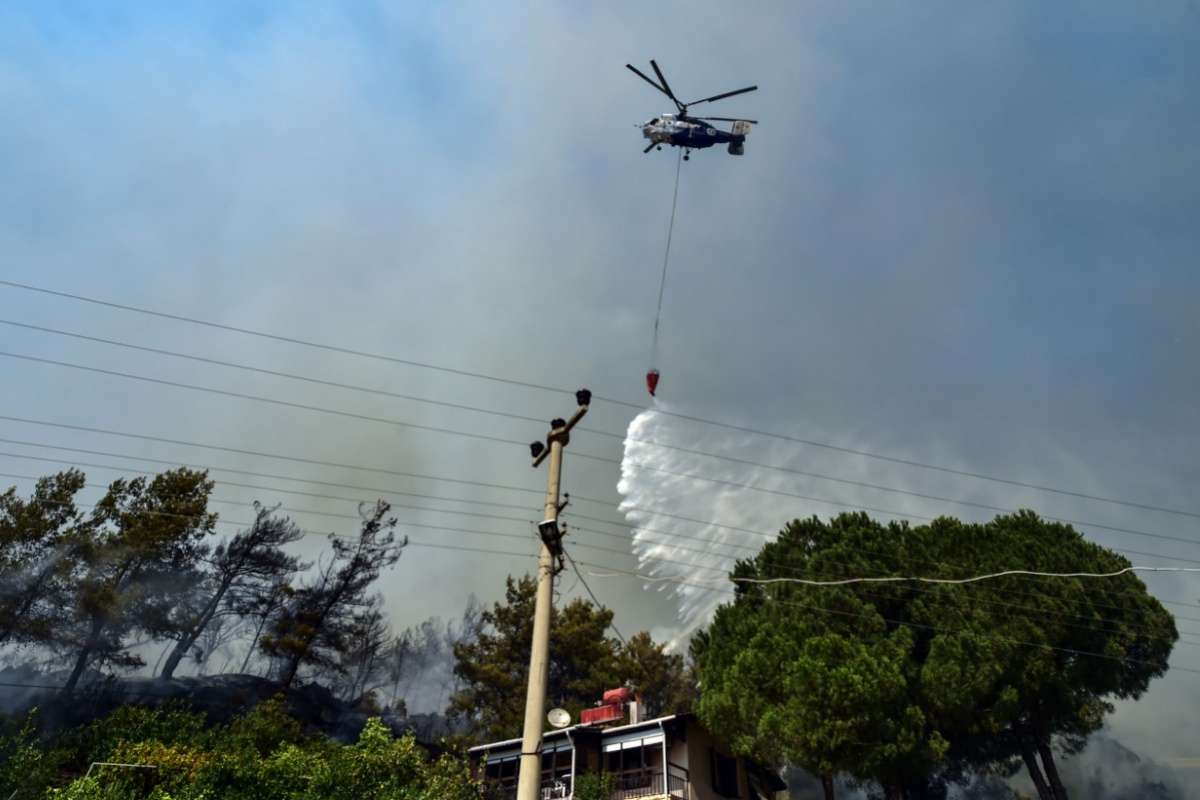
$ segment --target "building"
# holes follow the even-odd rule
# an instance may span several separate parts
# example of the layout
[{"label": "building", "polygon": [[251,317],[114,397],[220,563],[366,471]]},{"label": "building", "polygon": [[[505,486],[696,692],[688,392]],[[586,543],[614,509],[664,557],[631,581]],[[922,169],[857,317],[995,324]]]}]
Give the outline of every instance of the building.
[{"label": "building", "polygon": [[[690,713],[643,720],[639,718],[639,705],[620,690],[606,693],[604,704],[585,711],[579,724],[545,733],[542,741],[542,800],[572,800],[577,776],[599,771],[611,774],[615,788],[610,800],[773,800],[786,796],[786,786],[778,775],[744,758],[736,757]],[[515,738],[470,748],[473,773],[485,783],[487,800],[511,800],[516,794],[521,738]]]}]

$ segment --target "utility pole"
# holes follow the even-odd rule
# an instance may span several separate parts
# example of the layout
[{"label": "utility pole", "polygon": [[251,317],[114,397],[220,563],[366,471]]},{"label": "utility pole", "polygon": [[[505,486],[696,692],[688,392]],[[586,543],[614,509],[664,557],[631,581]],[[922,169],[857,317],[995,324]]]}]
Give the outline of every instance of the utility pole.
[{"label": "utility pole", "polygon": [[541,756],[543,721],[547,688],[550,623],[556,561],[562,554],[562,534],[558,525],[560,484],[563,450],[569,441],[569,433],[588,411],[592,393],[583,388],[576,393],[578,408],[570,420],[554,419],[545,444],[536,441],[530,445],[534,469],[549,457],[549,464],[544,517],[538,528],[542,543],[539,560],[537,591],[518,783],[517,800],[539,800],[541,784]]}]

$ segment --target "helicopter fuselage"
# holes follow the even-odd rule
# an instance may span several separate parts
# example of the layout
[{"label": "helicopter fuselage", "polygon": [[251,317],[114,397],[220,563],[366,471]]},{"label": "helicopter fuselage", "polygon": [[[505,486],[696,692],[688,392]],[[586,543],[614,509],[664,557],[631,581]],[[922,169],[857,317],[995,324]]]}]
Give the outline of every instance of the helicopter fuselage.
[{"label": "helicopter fuselage", "polygon": [[[746,137],[745,133],[720,130],[706,122],[672,114],[663,114],[648,120],[642,124],[643,137],[653,144],[675,146],[687,149],[701,149],[720,144],[730,144],[730,153],[739,154]],[[735,131],[740,127],[735,122]]]}]

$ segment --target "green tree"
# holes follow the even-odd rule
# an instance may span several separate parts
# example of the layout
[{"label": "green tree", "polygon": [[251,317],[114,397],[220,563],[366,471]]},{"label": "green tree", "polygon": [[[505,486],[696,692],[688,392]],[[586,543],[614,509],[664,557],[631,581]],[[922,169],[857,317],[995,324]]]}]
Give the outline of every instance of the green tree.
[{"label": "green tree", "polygon": [[668,652],[663,644],[656,643],[648,632],[643,631],[635,634],[616,651],[609,684],[616,687],[630,681],[635,686],[642,699],[644,717],[653,717],[690,711],[696,694],[695,679],[690,666],[681,653]]},{"label": "green tree", "polygon": [[62,614],[70,584],[70,577],[78,565],[78,540],[80,516],[74,502],[75,496],[85,485],[85,475],[76,469],[39,479],[29,500],[19,499],[14,486],[0,495],[0,645],[47,641],[56,626],[62,623]]},{"label": "green tree", "polygon": [[[691,685],[681,656],[669,654],[645,633],[634,636],[626,647],[607,635],[613,612],[578,598],[552,612],[547,705],[565,708],[574,715],[598,702],[604,690],[632,681],[641,692],[647,708],[660,714],[686,709]],[[519,579],[507,578],[505,601],[481,613],[482,630],[476,638],[455,645],[455,671],[463,687],[451,697],[449,714],[468,720],[477,736],[501,738],[518,734],[523,721],[536,583],[529,575]]]},{"label": "green tree", "polygon": [[[827,799],[833,797],[833,776],[840,772],[883,784],[887,797],[897,797],[905,785],[933,771],[948,745],[915,696],[913,681],[916,640],[912,629],[894,624],[871,600],[882,600],[884,609],[896,604],[892,598],[862,598],[849,588],[812,588],[783,583],[767,585],[736,582],[737,601],[719,608],[712,624],[694,641],[693,650],[702,691],[696,711],[711,729],[725,732],[734,751],[774,764],[794,763],[821,777]],[[845,515],[825,524],[814,518],[793,523],[752,562],[739,562],[733,574],[740,579],[763,579],[798,574],[792,566],[811,561],[820,570],[844,570],[825,550],[862,554],[863,543],[893,541],[892,550],[879,556],[895,560],[908,530],[900,525],[885,527],[863,515]]]},{"label": "green tree", "polygon": [[733,573],[736,601],[719,609],[711,627],[697,638],[694,649],[703,692],[697,711],[712,727],[728,732],[737,751],[774,762],[797,763],[824,777],[827,795],[832,797],[832,774],[839,771],[882,784],[886,798],[941,796],[946,782],[983,770],[1002,771],[1017,762],[1027,765],[1043,800],[1066,800],[1054,763],[1053,749],[1074,750],[1101,724],[1113,698],[1136,698],[1163,671],[1176,634],[1172,619],[1134,574],[1107,579],[1102,589],[1091,579],[1007,577],[977,583],[930,586],[912,582],[809,586],[787,579],[911,575],[953,578],[1019,568],[1049,572],[1114,572],[1130,565],[1124,558],[1086,540],[1069,526],[1047,523],[1029,511],[979,525],[943,518],[925,526],[883,525],[862,514],[844,514],[825,523],[815,518],[793,522],[753,560],[739,562]]},{"label": "green tree", "polygon": [[[1170,653],[1178,636],[1172,615],[1152,596],[1135,573],[1100,579],[1003,578],[972,586],[970,592],[941,592],[939,608],[953,610],[945,624],[973,617],[978,641],[987,642],[992,654],[989,667],[972,675],[976,693],[975,727],[967,730],[955,755],[966,762],[1001,764],[1018,759],[1026,766],[1043,800],[1066,800],[1067,794],[1055,763],[1054,749],[1070,754],[1083,748],[1089,735],[1100,729],[1114,699],[1138,699],[1153,679],[1166,673]],[[1037,571],[1111,573],[1130,567],[1128,559],[1087,540],[1069,525],[1048,522],[1029,511],[998,517],[983,526],[942,519],[930,526],[933,541],[960,563],[974,558],[971,569],[985,572],[1017,565]],[[940,686],[932,675],[929,686]]]},{"label": "green tree", "polygon": [[70,607],[71,620],[63,634],[64,642],[73,652],[74,666],[62,692],[71,694],[89,666],[108,663],[129,667],[142,665],[140,658],[127,652],[125,638],[133,631],[145,628],[153,608],[167,605],[190,585],[185,577],[193,574],[207,550],[205,540],[213,531],[217,516],[207,512],[207,501],[213,485],[204,472],[181,468],[153,477],[114,481],[82,527],[86,534],[79,539],[78,550],[86,567],[76,583]]}]

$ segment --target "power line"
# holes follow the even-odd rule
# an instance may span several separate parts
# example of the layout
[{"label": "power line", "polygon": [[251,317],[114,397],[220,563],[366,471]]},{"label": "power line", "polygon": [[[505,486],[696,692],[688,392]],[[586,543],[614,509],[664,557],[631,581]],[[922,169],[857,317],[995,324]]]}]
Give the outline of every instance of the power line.
[{"label": "power line", "polygon": [[[528,521],[513,517],[506,517],[499,515],[476,514],[469,512],[461,512],[445,509],[434,509],[426,507],[400,504],[393,504],[393,507],[428,512],[454,514],[492,519],[523,522]],[[300,492],[273,487],[259,486],[229,482],[228,485],[267,491],[277,491],[315,497],[323,499],[331,499],[348,502],[359,502],[359,498],[350,498],[312,493]],[[459,528],[448,528],[444,526],[420,526],[410,522],[406,524],[412,527],[424,527],[439,530],[445,530],[484,535],[495,535],[515,537],[509,534],[501,534],[489,531],[476,531]],[[331,514],[327,512],[311,511],[303,509],[286,508],[285,510],[295,513],[303,513],[349,519],[358,519],[347,515]],[[674,549],[701,553],[707,555],[717,555],[724,558],[733,558],[733,554],[719,554],[680,545],[673,545]],[[645,528],[640,528],[648,532],[675,538],[681,538],[701,540],[697,537],[693,537]],[[633,541],[632,537],[627,537],[587,528],[579,528],[587,531],[620,539],[624,541]],[[0,453],[0,455],[6,455],[33,460],[41,460],[57,462],[57,459],[44,459],[40,457],[17,454]],[[1118,548],[1114,548],[1119,551],[1161,558],[1172,558],[1160,554],[1137,551],[1122,551]],[[592,549],[603,550],[623,555],[632,555],[625,551],[617,551],[593,545],[580,545]],[[119,471],[128,470],[138,472],[144,472],[130,468],[123,468],[106,465],[90,465],[105,469]],[[728,546],[756,552],[754,548],[727,542],[719,544],[723,546]],[[619,523],[581,515],[576,515],[582,518],[614,525],[623,525]],[[741,528],[740,530],[762,536],[770,539],[773,534]],[[29,476],[6,473],[1,473],[13,477],[31,481],[36,480],[33,476]],[[213,502],[224,503],[234,505],[241,505],[240,502],[214,498]],[[443,500],[462,500],[458,498],[442,498],[424,495],[415,496]],[[945,568],[952,566],[941,562],[929,562]],[[1200,562],[1193,559],[1186,559],[1179,558],[1175,560],[1191,561],[1196,564]],[[71,462],[60,462],[70,464]]]},{"label": "power line", "polygon": [[[563,554],[571,565],[580,582],[595,605],[603,611],[607,610],[603,603],[601,603],[583,576],[576,563],[569,553],[564,550]],[[610,619],[609,625],[623,645],[628,645],[628,642],[616,626],[614,620]]]},{"label": "power line", "polygon": [[[252,485],[229,481],[220,481],[226,485],[263,491],[287,493],[323,499],[330,499],[347,502],[359,502],[360,498],[350,498],[338,496],[284,489],[276,487]],[[128,467],[82,462],[74,462],[22,454],[0,453],[12,457],[24,459],[93,467],[120,472],[127,471],[150,473],[146,471]],[[473,501],[462,498],[451,498],[417,493],[392,491],[373,487],[361,487],[345,484],[338,484],[331,482],[319,482],[344,487],[385,494],[397,494],[441,501],[472,503],[482,501]],[[526,521],[518,518],[495,515],[484,515],[441,509],[429,509],[424,507],[397,505],[396,507],[417,510],[425,510],[443,513],[458,513],[468,516],[476,516],[514,521]],[[1113,547],[1117,551],[1171,560],[1200,563],[1198,560],[1140,551],[1131,551]],[[702,541],[699,537],[671,533],[643,526],[637,526],[641,531],[676,538],[684,538]],[[721,526],[769,539],[773,538],[775,534],[765,531],[760,531],[734,526]],[[627,523],[612,521],[580,514],[575,514],[578,518],[623,527],[629,527]],[[674,514],[678,518],[697,523],[720,526],[720,524]],[[720,545],[740,548],[753,552],[757,549],[727,542]],[[281,476],[272,476],[255,473],[249,473],[257,476],[290,480],[302,480]],[[0,439],[0,441],[10,441],[24,445],[43,446],[19,440],[8,440]],[[687,550],[709,554],[709,552],[675,545],[676,549]],[[526,507],[513,504],[487,504],[524,509]],[[126,458],[137,458],[120,454],[107,454],[107,455]],[[605,535],[614,535],[592,529],[580,528]],[[34,481],[31,476],[12,476]],[[930,562],[945,567],[953,566],[938,562]],[[322,513],[299,510],[295,510],[299,513]],[[55,448],[79,451],[79,448]],[[917,515],[910,515],[919,519],[930,519]],[[730,554],[712,554],[730,558]],[[160,463],[176,464],[177,462],[160,461]],[[618,537],[632,542],[632,538]]]},{"label": "power line", "polygon": [[22,354],[0,351],[0,356],[62,367],[200,392],[326,414],[420,430],[525,447],[527,442],[488,435],[357,413],[245,393],[164,379]]},{"label": "power line", "polygon": [[[388,504],[394,508],[420,511],[526,523],[531,519],[450,509],[443,509],[390,502]],[[356,498],[305,492],[224,481],[218,481],[223,485],[268,492],[276,492],[320,499],[354,503],[362,503],[364,498]],[[0,476],[37,481],[37,477],[0,472]],[[58,461],[55,459],[44,459],[36,457],[0,452],[0,456],[12,456],[34,460]],[[132,469],[124,470],[111,467],[100,467],[120,472],[125,471],[148,475],[155,474],[148,471]],[[301,509],[284,509],[298,513],[320,514],[330,516],[347,516],[345,515],[330,515],[323,512],[309,511]],[[240,501],[214,500],[212,502],[226,502],[236,505],[245,505]],[[99,484],[85,484],[91,488],[108,488]],[[73,462],[63,462],[69,464]],[[421,497],[425,495],[415,495]]]},{"label": "power line", "polygon": [[[146,352],[283,378],[406,400],[515,420],[542,423],[535,417],[351,384],[206,357],[4,319],[0,319],[1,324]],[[994,506],[845,478],[670,444],[650,439],[642,439],[579,425],[579,430],[598,435],[752,467],[880,491],[989,510],[1002,510]],[[700,480],[710,480],[700,476],[664,470],[643,463],[631,462],[636,466]],[[162,383],[157,379],[107,371],[120,377]],[[584,457],[616,464],[618,460],[587,454],[580,454]],[[167,382],[171,386],[207,391],[207,388]],[[80,365],[69,365],[63,362],[51,362],[61,366],[73,366],[79,369],[94,369]],[[260,401],[276,402],[269,398],[255,397]],[[408,425],[403,422],[392,420],[393,424]],[[324,409],[330,414],[339,412]]]},{"label": "power line", "polygon": [[[233,482],[221,482],[229,485],[266,491],[276,491],[320,498],[339,500],[349,502],[358,502],[358,498],[348,498],[331,495],[303,492],[264,486],[255,486]],[[361,487],[345,484],[338,484],[330,482],[316,482],[373,492],[404,494],[429,499],[459,502],[473,502],[462,498],[449,498],[415,493],[393,492],[373,487]],[[774,533],[733,526],[726,526],[680,515],[668,515],[700,524],[708,524],[744,532],[768,539],[775,537]],[[498,515],[481,515],[442,509],[428,509],[423,507],[399,505],[395,507],[407,508],[415,510],[426,510],[444,513],[462,513],[468,516],[480,516],[488,518],[504,519],[512,521],[526,521],[519,518],[505,517]],[[1200,563],[1200,561],[1154,553],[1146,553],[1142,551],[1132,551],[1119,548],[1112,548],[1120,552],[1124,552],[1142,556],[1148,556],[1195,563]],[[674,538],[694,539],[698,541],[704,541],[698,537],[668,532],[642,526],[635,526],[646,532]],[[78,463],[21,454],[1,453],[0,454],[31,460],[41,460],[61,463],[74,464]],[[611,521],[585,515],[576,514],[577,518],[623,527],[630,527],[625,523]],[[71,451],[82,452],[101,452],[84,450],[77,448],[62,448],[51,445],[44,445],[16,440],[1,440],[0,441],[9,441],[23,445],[44,446]],[[123,471],[146,472],[132,468],[108,465],[84,464],[104,469],[116,471]],[[615,537],[627,541],[633,541],[632,537],[617,536],[608,532],[585,528],[578,529]],[[724,542],[718,545],[738,548],[752,552],[757,552],[756,548]],[[246,473],[261,477],[278,478],[288,480],[302,481],[304,479],[297,479],[284,476],[273,476],[256,473]],[[676,549],[687,550],[711,554],[707,551],[700,551],[696,549],[675,545]],[[110,456],[133,459],[137,457],[120,454],[102,453]],[[31,476],[12,475],[16,477],[29,480],[36,480]],[[938,566],[945,567],[953,566],[940,562],[929,562]],[[732,554],[712,554],[727,558],[733,558]],[[524,506],[516,506],[512,504],[495,504],[515,507],[524,509]],[[309,512],[297,509],[296,513],[324,513],[322,512]],[[160,461],[159,462],[174,465],[179,462]],[[931,519],[917,515],[909,515],[919,519]],[[154,459],[147,459],[151,461],[159,461]],[[1180,603],[1180,605],[1193,605]]]},{"label": "power line", "polygon": [[[656,413],[680,419],[739,432],[922,469],[1083,499],[1191,517],[1200,518],[1199,512],[1081,492],[974,471],[955,468],[807,439],[765,430],[657,408]],[[573,394],[572,390],[448,367],[249,329],[85,296],[7,280],[0,280],[2,286],[64,298],[125,311],[163,318],[298,345],[501,383],[563,394]],[[640,411],[645,405],[594,394],[595,399]]]},{"label": "power line", "polygon": [[[0,285],[74,300],[121,310],[183,322],[271,340],[397,364],[415,367],[510,385],[564,394],[574,395],[573,391],[531,382],[509,379],[482,373],[436,365],[392,356],[269,333],[145,308],[122,304],[0,279]],[[640,405],[597,396],[606,401],[640,409]]]},{"label": "power line", "polygon": [[[226,471],[261,478],[304,482],[376,493],[402,495],[449,502],[458,502],[510,508],[526,509],[523,505],[497,503],[371,487],[241,470],[202,464],[193,465],[213,471]],[[0,442],[39,447],[157,463],[175,466],[181,462],[93,450],[60,446],[22,440],[0,438]],[[683,520],[701,525],[718,527],[747,533],[766,538],[773,538],[777,532],[764,531],[729,525],[661,511],[630,506],[626,510]],[[699,537],[685,537],[640,525],[632,525],[626,521],[615,521],[572,512],[568,512],[577,518],[622,527],[636,527],[649,533],[686,538]],[[118,471],[140,471],[133,468],[83,462],[67,462],[49,458],[9,453],[10,456],[32,460],[41,460],[58,463],[74,464]],[[1182,561],[1200,563],[1193,559],[1119,548],[1112,548],[1116,551]],[[881,513],[927,521],[934,518],[926,515],[904,514],[895,510],[866,508]],[[229,485],[303,495],[312,494],[273,487],[253,487],[230,481],[220,481]],[[409,476],[435,481],[439,480],[454,481],[448,478],[410,473],[404,473]],[[860,505],[840,504],[823,498],[805,498],[813,501],[861,509]],[[536,490],[493,484],[488,484],[492,487],[541,494]],[[576,499],[606,505],[612,504],[597,499],[572,495]],[[311,496],[345,500],[349,498],[313,494]],[[742,547],[749,550],[756,550],[729,543],[720,543],[724,546]],[[275,458],[289,458],[276,454],[263,454]],[[212,446],[189,443],[201,447]],[[37,424],[54,424],[34,421]]]},{"label": "power line", "polygon": [[[357,419],[510,444],[522,444],[515,440],[414,423],[213,388],[26,355],[0,352],[0,355],[131,379],[312,411],[349,417]],[[650,441],[631,439],[656,446],[664,447],[695,455],[858,487],[1002,513],[1012,513],[1015,509],[963,500],[748,460]],[[371,389],[194,356],[35,326],[0,319],[4,323],[122,346],[301,380],[417,400],[421,402],[536,422],[536,418]],[[840,504],[799,494],[662,468],[636,461],[629,461],[632,466],[678,477],[733,486],[755,491],[856,508],[859,504]],[[1045,518],[1075,525],[1192,544],[1200,544],[1195,540],[1150,533],[1098,523],[1048,516]],[[606,463],[621,464],[619,460],[581,452],[577,456]],[[615,435],[600,431],[590,431],[607,435]]]},{"label": "power line", "polygon": [[[59,366],[185,389],[373,422],[506,444],[524,446],[523,442],[516,440],[345,411],[244,393],[173,381],[21,354],[0,351],[0,356]],[[745,483],[714,478],[657,467],[640,462],[630,462],[632,466],[678,477],[745,489],[758,492],[856,508],[865,506],[817,499],[796,493],[769,489]],[[1013,513],[1015,509],[947,498],[906,490],[826,476],[818,476],[829,480],[921,498],[953,503],[1004,513]],[[1046,515],[1046,519],[1065,523],[1169,541],[1173,541],[1196,545],[1200,543],[1196,540]],[[620,460],[579,452],[578,457],[613,464],[622,464]]]},{"label": "power line", "polygon": [[[740,482],[675,471],[657,467],[638,462],[630,462],[633,467],[712,484],[723,485],[778,496],[788,497],[849,508],[860,509],[901,516],[919,516],[873,508],[864,505],[824,499],[787,491],[770,489]],[[1195,545],[1200,545],[1200,540],[1177,537],[1132,529],[1047,515],[1042,515],[1045,519],[1068,524],[1094,528],[1146,537]],[[1016,513],[1020,509],[1015,509],[944,498],[936,498],[907,490],[891,488],[887,490],[901,495],[940,500],[1005,513]]]},{"label": "power line", "polygon": [[[398,520],[397,525],[406,528],[414,528],[486,536],[527,540],[528,536],[492,531],[483,531],[452,526],[431,525]],[[457,550],[513,556],[529,557],[529,554],[514,553],[510,551],[499,551],[460,545],[453,545],[414,541],[406,535],[404,546],[409,545],[434,549]],[[291,513],[309,514],[334,518],[360,521],[361,517],[285,507],[280,507],[281,510]],[[354,539],[353,534],[325,533],[297,527],[303,536],[320,536],[324,538]],[[146,510],[142,512],[152,515],[195,520],[203,514],[184,514],[151,510]],[[626,556],[633,554],[595,545],[575,543],[575,546]],[[72,501],[41,501],[44,503],[83,508],[94,508],[95,504],[77,504]],[[216,519],[215,523],[245,528],[251,527],[252,523],[240,521]],[[579,578],[598,607],[604,608],[580,573]],[[1098,632],[1112,632],[1111,629],[1088,626],[1072,625],[1064,623],[1068,626]],[[31,476],[0,472],[0,476],[35,481],[35,477]],[[245,503],[217,498],[210,498],[210,502],[240,506]],[[401,508],[424,511],[437,510],[418,507],[388,504],[392,508]],[[673,563],[694,568],[698,565],[666,559],[658,559],[667,563]],[[779,579],[811,584],[818,582],[799,579]],[[1200,644],[1181,639],[1179,643],[1195,646]],[[909,580],[904,578],[882,578],[874,580]],[[700,569],[718,571],[718,568],[699,566]],[[624,638],[614,625],[614,630],[624,643]],[[1171,571],[1181,571],[1194,572],[1199,570],[1177,569]],[[511,519],[515,521],[523,521],[515,518],[495,517],[497,519]],[[990,604],[1001,605],[1012,605],[992,601]],[[1054,616],[1077,616],[1075,615],[1050,614]],[[957,581],[934,581],[929,582],[959,582]],[[668,579],[655,577],[655,581]],[[1156,571],[1167,571],[1164,567]],[[458,513],[450,510],[444,513]],[[577,571],[573,558],[572,565]],[[828,586],[829,582],[819,582]],[[797,573],[801,570],[793,568]],[[1138,568],[1142,569],[1156,569],[1154,568]],[[861,591],[860,594],[870,594]],[[990,603],[986,600],[981,602]]]},{"label": "power line", "polygon": [[1,420],[61,429],[94,433],[231,453],[261,458],[268,458],[309,465],[362,471],[393,476],[433,480],[480,487],[516,491],[541,495],[543,491],[522,487],[478,481],[441,477],[435,478],[417,473],[280,454],[234,447],[201,443],[152,435],[133,433],[102,428],[47,421],[7,415],[0,415]]},{"label": "power line", "polygon": [[[909,622],[870,614],[830,609],[815,605],[781,600],[767,596],[773,603],[836,615],[870,619],[878,618],[890,624],[943,633],[961,633],[967,630]],[[1013,644],[1065,653],[1072,655],[1097,658],[1124,663],[1156,666],[1153,662],[1054,646],[1043,643],[1028,642],[1007,637],[997,637]],[[698,588],[704,591],[726,593],[719,589],[679,579],[648,575],[631,571],[614,569],[587,562],[578,562],[583,566],[599,569],[608,569],[617,574],[610,577],[622,577],[629,576],[652,582],[671,582]],[[1176,666],[1171,669],[1197,674],[1200,674],[1200,669]],[[588,572],[591,577],[605,578],[611,576]]]},{"label": "power line", "polygon": [[959,585],[986,581],[1009,576],[1021,576],[1055,578],[1089,578],[1100,579],[1117,577],[1136,572],[1200,573],[1200,568],[1148,566],[1136,565],[1105,573],[1085,572],[1048,572],[1017,569],[971,576],[964,578],[941,578],[921,576],[862,576],[832,580],[814,580],[791,577],[761,579],[730,577],[729,581],[759,584],[794,583],[815,586],[839,586],[863,583],[890,583],[917,582],[950,585]]},{"label": "power line", "polygon": [[[488,531],[480,531],[448,526],[436,526],[397,520],[397,526],[461,533],[493,536],[526,540],[530,537],[522,535]],[[452,549],[529,558],[531,553],[517,553],[462,546],[415,541],[407,537],[402,547],[413,546],[440,549]],[[354,539],[354,534],[316,531],[297,526],[297,530],[304,536],[318,536],[323,538]],[[158,516],[194,520],[207,514],[185,514],[147,509],[139,509],[137,513]],[[300,510],[281,507],[282,510],[292,513],[306,513],[361,521],[361,517]],[[69,501],[59,501],[41,500],[44,504],[67,506],[75,508],[96,508],[95,504],[76,503]],[[222,519],[217,518],[213,523],[245,528],[249,528],[254,524],[246,521]],[[33,477],[0,472],[0,476],[32,480]],[[210,498],[211,502],[244,505],[236,502]]]},{"label": "power line", "polygon": [[[1012,609],[1028,613],[1039,618],[1050,617],[1095,621],[1092,616],[1052,611],[1043,608],[980,598],[972,598],[971,602]],[[706,571],[729,573],[730,568],[712,567],[667,558],[655,557],[654,562],[670,564]],[[801,574],[834,575],[839,573],[814,570],[807,572],[798,567],[766,561],[761,567]],[[641,559],[633,553],[574,542],[575,545]],[[1023,591],[1013,589],[1006,594],[1042,599],[1042,595],[1035,592]],[[936,588],[909,587],[908,591],[925,594],[938,592]],[[1100,609],[1123,610],[1122,606],[1116,606],[1103,603],[1092,603],[1093,607]],[[1170,612],[1176,621],[1200,622],[1200,618],[1183,616]],[[1112,630],[1108,628],[1098,628],[1093,625],[1084,625],[1064,623],[1070,626],[1088,630]],[[1179,634],[1200,637],[1200,631],[1180,630]],[[867,596],[881,597],[885,596],[858,589],[856,593]],[[1155,597],[1158,602],[1165,605],[1171,602]],[[842,562],[829,561],[830,564],[849,566]],[[1185,641],[1186,644],[1200,646],[1200,642]],[[1190,604],[1178,603],[1190,607],[1195,607]],[[1107,596],[1108,592],[1100,592]]]},{"label": "power line", "polygon": [[[409,394],[324,379],[191,354],[42,326],[0,318],[0,324],[150,353],[293,380],[376,395],[468,411],[541,424],[547,421],[540,418],[446,401],[435,400]],[[598,431],[592,431],[608,436],[618,437],[621,435]]]},{"label": "power line", "polygon": [[[390,509],[397,509],[458,515],[534,524],[532,520],[494,515],[480,514],[392,503],[385,500]],[[432,530],[523,539],[528,538],[522,535],[499,532],[474,530],[455,526],[444,526],[430,525],[401,520],[397,520],[398,525]],[[292,514],[302,514],[355,521],[361,521],[361,516],[322,511],[303,509],[280,505],[277,510]],[[238,507],[248,506],[246,502],[226,499],[218,497],[209,497],[207,502]],[[72,501],[60,501],[38,500],[42,504],[59,505],[86,508],[96,506],[93,504],[77,504]],[[201,516],[149,510],[144,512],[150,514],[191,519]],[[0,477],[36,481],[36,477],[14,473],[0,472]],[[217,519],[220,524],[234,525],[242,527],[250,527],[252,523]],[[105,489],[104,485],[92,484],[84,484],[90,488]],[[307,532],[323,536],[328,534]]]},{"label": "power line", "polygon": [[[17,445],[131,460],[173,466],[190,466],[214,472],[225,472],[260,478],[281,480],[377,493],[386,493],[440,500],[519,509],[528,509],[526,505],[489,502],[414,493],[410,492],[307,478],[266,473],[198,463],[191,460],[170,460],[59,445],[0,437],[0,442]],[[495,489],[528,493],[539,493],[535,490],[519,487],[468,481],[417,473],[400,473],[407,477],[439,482],[466,483]],[[571,493],[570,498],[610,507],[614,506],[613,502],[581,496]],[[140,471],[129,467],[93,464],[96,468]],[[87,462],[75,462],[52,459],[40,459],[84,466]],[[289,460],[289,456],[264,453],[265,457]],[[375,471],[367,467],[344,465],[348,469]],[[611,524],[626,524],[619,521],[597,520]],[[213,447],[210,445],[192,444],[196,447]],[[121,436],[137,436],[130,434],[112,433]],[[21,457],[34,458],[27,455]]]},{"label": "power line", "polygon": [[[972,602],[1024,611],[1039,618],[1050,617],[1096,621],[1090,616],[1057,612],[995,600],[974,598]],[[689,569],[723,573],[728,574],[729,568],[708,566],[666,558],[656,557],[653,561],[683,566]],[[761,567],[811,575],[836,575],[839,573],[816,570],[806,571],[798,567],[766,561]],[[573,545],[629,557],[638,557],[634,554],[626,551],[586,544],[574,540]],[[1113,628],[1067,623],[1061,623],[1069,627],[1092,631],[1114,632]],[[799,583],[820,586],[840,585],[838,581],[807,581],[796,579]],[[889,576],[882,576],[871,580],[878,582],[894,582],[906,579]],[[910,587],[909,591],[925,594],[936,592],[936,588],[924,588]],[[884,598],[889,596],[856,589],[857,595]],[[1013,591],[1009,593],[1041,598],[1039,594],[1029,592]],[[1200,618],[1179,617],[1172,612],[1174,619],[1200,622]],[[1124,610],[1118,606],[1112,606],[1096,603],[1094,607]],[[1200,631],[1178,631],[1182,635],[1200,635]],[[1180,643],[1200,647],[1200,643],[1180,639]],[[852,566],[843,562],[829,561],[831,565]],[[674,546],[678,549],[705,552],[690,548]]]},{"label": "power line", "polygon": [[[493,531],[483,531],[456,527],[422,524],[409,521],[400,521],[399,524],[405,527],[508,538],[523,539],[527,537],[516,534],[509,534]],[[477,514],[446,509],[436,509],[420,506],[388,503],[391,508],[477,517],[505,521],[527,522],[533,524],[532,520],[524,520],[520,518],[497,515]],[[358,520],[362,518],[350,515],[281,506],[280,510],[294,514],[306,514],[341,519]],[[633,556],[630,552],[590,544],[578,543],[578,546],[605,552],[613,553],[624,556]],[[348,502],[360,502],[359,498],[347,498],[325,495],[319,495],[308,493],[298,493],[304,495],[321,498],[338,500]],[[725,571],[720,568],[686,564],[682,562],[659,558],[660,561],[713,571]],[[675,549],[698,553],[706,555],[720,555],[710,551],[678,545],[672,545]],[[239,507],[245,505],[243,501],[233,501],[215,497],[210,498],[210,502],[232,505]],[[0,476],[31,481],[38,480],[33,476],[0,472]],[[624,541],[633,541],[632,537],[621,536],[591,529],[583,528],[584,530],[614,537]],[[799,573],[804,574],[799,568],[790,568],[784,565],[770,565],[764,564],[764,566],[775,566]],[[221,520],[221,524],[231,524],[245,527],[249,523],[243,523]],[[881,578],[872,578],[873,581],[898,580],[895,578],[883,577]],[[246,487],[270,491],[276,491],[271,487]],[[106,488],[101,485],[87,484],[93,488]],[[686,537],[676,534],[664,534],[670,536],[677,536],[681,538],[695,538]],[[942,566],[951,566],[938,562],[929,562]],[[1001,604],[1011,606],[1015,608],[1026,608],[1010,604]],[[34,460],[55,460],[30,457]],[[729,546],[739,546],[732,543],[724,543]],[[75,505],[63,501],[62,505]],[[248,486],[244,484],[230,484],[237,486]],[[720,557],[733,558],[729,554]],[[14,454],[0,453],[1,456]],[[1160,570],[1164,571],[1181,571],[1179,570]],[[1145,554],[1155,556],[1158,554]],[[947,580],[941,582],[954,582]],[[597,604],[602,606],[597,599]]]},{"label": "power line", "polygon": [[[525,445],[516,440],[345,411],[244,393],[173,381],[21,354],[0,351],[3,356],[202,392],[368,421],[513,445]],[[750,484],[671,470],[631,460],[633,467],[683,478],[770,494],[855,508],[869,508],[865,506],[818,499],[797,493],[770,489]],[[1004,513],[1014,513],[1016,509],[948,498],[907,490],[811,473],[800,473],[828,480],[925,499],[951,503]],[[1047,515],[1046,519],[1070,524],[1195,545],[1200,543],[1196,540]],[[578,457],[610,464],[623,464],[620,460],[577,451]]]}]

